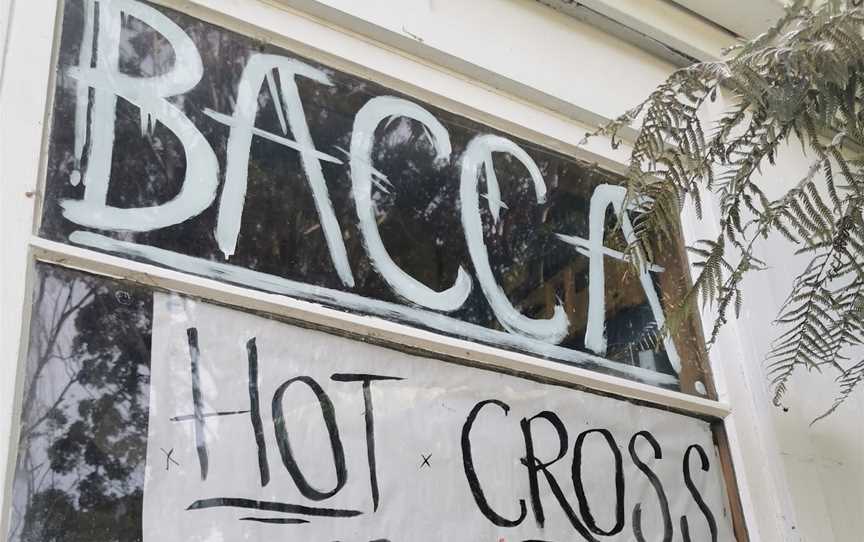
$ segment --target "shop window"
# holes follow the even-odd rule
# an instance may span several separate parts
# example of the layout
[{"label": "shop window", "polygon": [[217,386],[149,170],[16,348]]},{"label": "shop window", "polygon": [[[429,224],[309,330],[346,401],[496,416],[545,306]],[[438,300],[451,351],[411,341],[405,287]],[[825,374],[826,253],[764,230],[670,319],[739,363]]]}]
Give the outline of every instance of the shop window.
[{"label": "shop window", "polygon": [[731,540],[732,534],[722,472],[710,422],[541,380],[404,353],[186,297],[40,263],[37,274],[10,524],[12,541],[166,541],[301,538],[305,540],[483,540],[516,539],[657,540],[680,535],[686,540]]},{"label": "shop window", "polygon": [[[17,542],[43,541],[336,540],[728,540],[745,537],[728,454],[717,404],[695,314],[671,338],[660,333],[666,315],[687,289],[687,264],[680,245],[664,251],[643,270],[624,261],[638,209],[626,209],[621,176],[480,122],[470,112],[417,99],[408,85],[346,71],[168,7],[134,0],[63,0],[48,146],[34,279],[8,537]],[[520,359],[519,368],[429,347],[428,343],[465,345],[501,360]],[[612,383],[631,400],[590,389],[599,382]],[[406,329],[428,342],[393,339],[392,328]],[[368,333],[340,327],[360,315]]]},{"label": "shop window", "polygon": [[696,320],[687,321],[673,339],[660,334],[665,314],[686,288],[687,274],[683,250],[663,250],[649,268],[637,270],[623,259],[635,214],[621,209],[625,194],[618,176],[373,82],[167,8],[140,2],[65,1],[50,137],[45,203],[40,236],[338,308],[685,392],[711,396],[712,390]]},{"label": "shop window", "polygon": [[152,294],[146,288],[41,264],[37,273],[19,431],[20,438],[11,502],[9,539],[24,542],[99,540],[141,540],[141,505],[147,448],[152,320]]}]

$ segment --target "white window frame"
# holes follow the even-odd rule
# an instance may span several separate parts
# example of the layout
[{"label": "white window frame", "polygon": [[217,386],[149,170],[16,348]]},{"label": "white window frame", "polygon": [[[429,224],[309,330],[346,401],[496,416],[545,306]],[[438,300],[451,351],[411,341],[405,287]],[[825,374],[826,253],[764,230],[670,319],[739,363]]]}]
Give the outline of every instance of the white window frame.
[{"label": "white window frame", "polygon": [[[750,540],[786,541],[793,515],[777,454],[760,365],[748,360],[734,332],[734,321],[710,356],[719,399],[710,400],[430,332],[368,316],[353,315],[308,302],[231,285],[36,237],[42,199],[56,49],[59,42],[59,1],[48,0],[2,0],[3,20],[0,47],[0,186],[0,230],[4,253],[0,283],[0,370],[5,377],[0,380],[0,533],[7,533],[11,489],[31,306],[30,297],[36,261],[43,261],[193,295],[242,308],[258,310],[478,364],[527,372],[586,388],[722,421],[727,434]],[[615,152],[602,140],[577,149],[577,144],[586,130],[605,117],[591,109],[580,107],[526,83],[513,80],[429,47],[412,47],[410,54],[389,39],[393,31],[375,31],[375,21],[342,18],[335,22],[321,19],[322,13],[310,14],[257,0],[157,0],[163,4],[239,32],[261,38],[341,70],[372,79],[413,96],[571,156],[588,159],[610,169],[621,171],[627,156],[626,145]],[[706,224],[684,217],[685,234],[690,239],[708,234]],[[489,87],[490,76],[497,88]]]}]

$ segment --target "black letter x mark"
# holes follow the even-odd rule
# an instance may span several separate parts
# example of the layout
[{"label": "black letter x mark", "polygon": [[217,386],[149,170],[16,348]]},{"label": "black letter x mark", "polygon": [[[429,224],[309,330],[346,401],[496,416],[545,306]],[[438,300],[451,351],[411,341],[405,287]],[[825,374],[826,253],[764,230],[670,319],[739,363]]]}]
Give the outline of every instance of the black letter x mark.
[{"label": "black letter x mark", "polygon": [[431,457],[431,453],[427,455],[421,453],[422,461],[423,459],[421,466],[420,464],[420,468],[427,467],[431,468],[431,465],[429,461]]},{"label": "black letter x mark", "polygon": [[178,466],[180,465],[178,462],[171,457],[174,451],[174,447],[173,449],[172,447],[170,451],[166,451],[163,447],[159,449],[165,454],[166,458],[166,470],[169,470],[170,466],[171,462],[172,463]]}]

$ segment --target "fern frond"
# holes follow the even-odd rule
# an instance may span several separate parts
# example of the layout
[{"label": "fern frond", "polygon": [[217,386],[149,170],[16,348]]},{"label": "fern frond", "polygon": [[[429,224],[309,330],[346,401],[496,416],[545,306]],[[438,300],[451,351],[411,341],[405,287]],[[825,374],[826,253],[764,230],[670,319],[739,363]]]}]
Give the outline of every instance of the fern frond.
[{"label": "fern frond", "polygon": [[[634,237],[625,252],[636,266],[650,262],[669,242],[677,243],[678,220],[684,205],[691,205],[701,219],[703,189],[717,199],[719,235],[689,248],[696,274],[691,287],[672,307],[663,333],[672,333],[696,304],[714,309],[716,315],[709,342],[713,343],[732,311],[737,317],[744,306],[742,283],[748,274],[767,267],[756,255],[760,243],[776,234],[796,245],[796,253],[809,258],[809,265],[799,274],[776,321],[783,328],[768,355],[768,370],[777,404],[787,390],[789,380],[796,370],[837,370],[843,383],[840,403],[861,383],[861,364],[845,368],[847,348],[862,343],[864,304],[860,286],[864,279],[864,122],[864,9],[839,0],[819,3],[797,0],[771,29],[751,41],[732,48],[728,60],[694,64],[673,73],[641,103],[588,136],[605,135],[617,147],[619,131],[640,121],[627,168],[627,203],[641,202],[634,218]],[[811,163],[794,186],[777,199],[770,198],[768,166],[775,164],[781,145],[797,141]],[[700,107],[723,91],[729,99],[730,108],[709,124],[699,117]]]}]

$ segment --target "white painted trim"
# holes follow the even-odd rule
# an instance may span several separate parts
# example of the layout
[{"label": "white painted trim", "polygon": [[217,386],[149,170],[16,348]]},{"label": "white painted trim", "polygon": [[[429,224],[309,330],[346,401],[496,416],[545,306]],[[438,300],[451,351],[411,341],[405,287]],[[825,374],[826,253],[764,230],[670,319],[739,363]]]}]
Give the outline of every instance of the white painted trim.
[{"label": "white painted trim", "polygon": [[45,159],[43,130],[46,123],[48,90],[52,85],[51,71],[57,6],[56,2],[11,1],[2,8],[11,17],[2,23],[4,28],[4,61],[0,87],[0,236],[3,240],[3,261],[0,267],[0,371],[4,376],[0,381],[0,539],[5,539],[8,527],[8,510],[17,441],[21,387],[23,383],[23,364],[28,342],[30,311],[29,299],[33,267],[29,244],[40,193],[38,189]]},{"label": "white painted trim", "polygon": [[[755,360],[747,356],[747,350],[742,343],[742,332],[735,318],[730,318],[709,354],[718,399],[732,405],[732,411],[724,421],[744,515],[751,542],[791,542],[796,540],[794,510],[777,443],[770,402],[767,396],[767,380],[762,368],[762,360]],[[686,208],[682,220],[685,242],[690,246],[700,239],[715,239],[720,233],[715,217],[717,210],[711,197],[703,194],[703,219],[698,221],[692,208]],[[703,332],[710,335],[715,313],[706,310],[702,317]],[[718,103],[711,110],[716,114],[722,109]],[[691,273],[695,276],[699,271],[691,266]]]},{"label": "white painted trim", "polygon": [[[705,19],[702,19],[670,2],[663,0],[580,0],[576,2],[565,0],[537,0],[560,11],[581,19],[586,19],[586,9],[618,23],[624,28],[644,37],[646,42],[650,41],[700,61],[716,60],[721,56],[722,50],[735,42],[735,36]],[[652,46],[648,43],[641,43],[632,39],[632,35],[621,34],[612,27],[604,29],[651,52],[657,53],[657,46]],[[670,58],[660,52],[663,57]]]},{"label": "white painted trim", "polygon": [[[610,119],[591,110],[560,98],[521,81],[508,77],[477,64],[431,46],[403,32],[401,33],[356,16],[317,0],[268,0],[284,7],[288,7],[323,24],[372,40],[381,45],[385,45],[402,54],[408,54],[415,58],[468,78],[475,82],[533,104],[542,106],[557,114],[587,126],[595,127],[607,123]],[[631,141],[635,136],[635,131],[626,128],[621,135],[624,140]]]},{"label": "white painted trim", "polygon": [[730,413],[729,406],[723,403],[560,363],[505,350],[392,322],[373,316],[355,314],[286,296],[254,290],[126,259],[33,236],[31,243],[37,260],[135,282],[151,287],[169,290],[237,307],[260,311],[363,337],[420,350],[436,355],[459,359],[490,367],[523,372],[584,387],[588,389],[670,408],[697,415],[721,419]]},{"label": "white painted trim", "polygon": [[7,41],[10,22],[13,15],[13,0],[0,0],[0,85],[2,85],[2,81],[3,73],[7,51]]},{"label": "white painted trim", "polygon": [[296,281],[222,262],[215,262],[151,246],[122,241],[88,231],[76,231],[69,235],[69,242],[83,247],[162,266],[191,275],[214,278],[224,282],[239,284],[277,294],[314,303],[327,303],[341,308],[384,318],[399,318],[414,325],[433,327],[439,331],[472,340],[481,340],[487,343],[523,350],[529,354],[556,359],[575,366],[592,364],[612,372],[629,374],[633,378],[652,385],[677,385],[677,377],[635,366],[623,365],[589,353],[570,349],[522,335],[488,328],[467,322],[436,312],[407,305],[368,298],[357,294]]},{"label": "white painted trim", "polygon": [[[423,41],[333,8],[314,0],[264,0],[252,3],[239,19],[233,0],[186,0],[182,11],[198,18],[283,47],[326,64],[337,69],[376,81],[443,108],[522,137],[540,137],[539,143],[619,170],[628,155],[626,145],[637,133],[631,129],[623,129],[619,135],[625,144],[617,150],[612,150],[606,139],[594,138],[585,145],[579,145],[585,133],[607,123],[611,118],[586,105],[569,101],[542,88],[504,75],[487,67],[430,46]],[[543,125],[543,132],[526,135],[529,127]],[[171,0],[151,0],[156,3],[177,9]],[[645,59],[668,69],[672,67],[644,54]],[[548,10],[552,15],[565,20],[570,18]],[[636,104],[625,103],[620,110]]]},{"label": "white painted trim", "polygon": [[725,0],[721,2],[714,0],[671,0],[714,23],[744,38],[752,38],[762,33],[774,22],[784,15],[784,0]]}]

